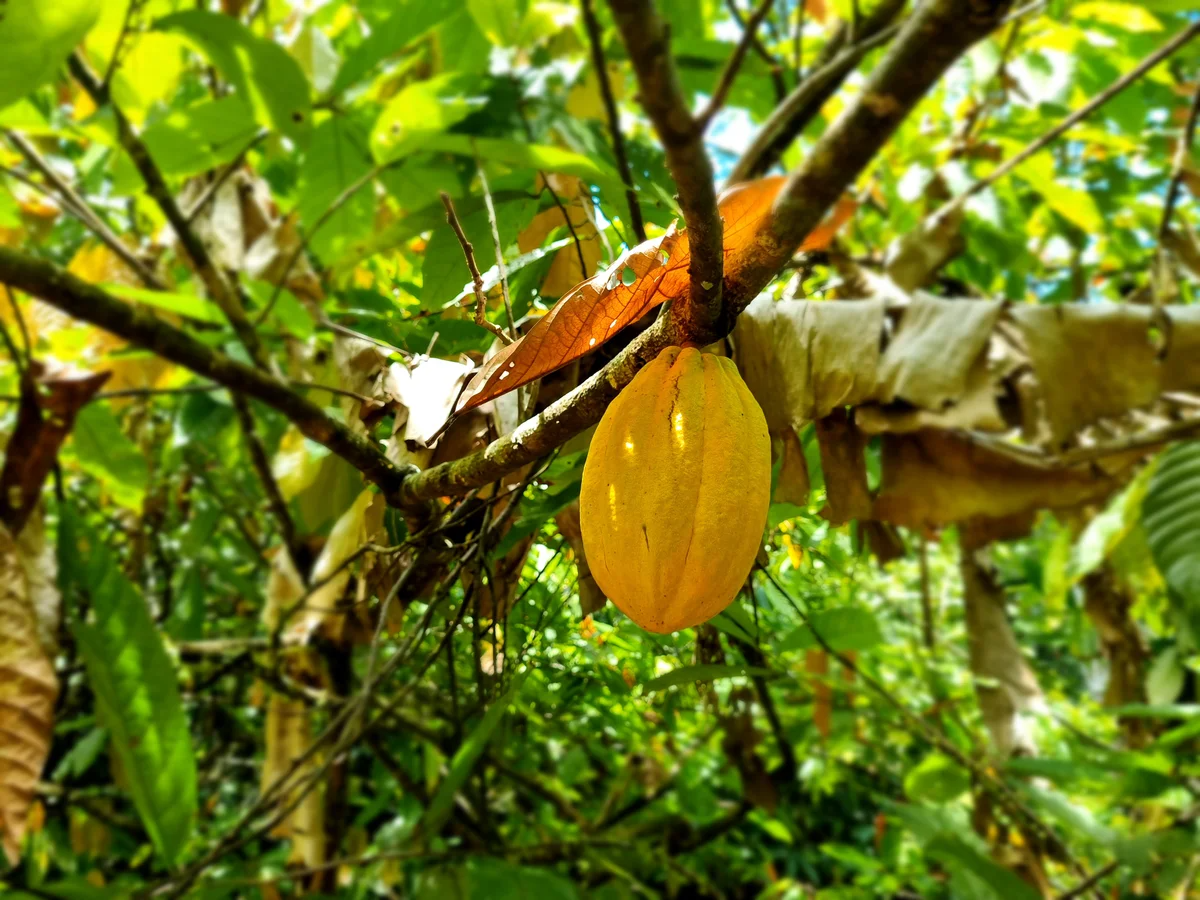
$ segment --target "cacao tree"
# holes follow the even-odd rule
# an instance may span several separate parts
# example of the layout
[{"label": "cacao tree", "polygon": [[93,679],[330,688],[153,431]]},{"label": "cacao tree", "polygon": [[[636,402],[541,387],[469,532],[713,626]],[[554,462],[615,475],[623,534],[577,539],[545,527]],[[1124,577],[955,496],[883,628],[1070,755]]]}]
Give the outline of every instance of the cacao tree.
[{"label": "cacao tree", "polygon": [[1183,0],[327,0],[105,0],[97,3],[0,0],[0,888],[11,897],[947,897],[1192,897],[1200,888],[1200,412],[1200,18]]}]

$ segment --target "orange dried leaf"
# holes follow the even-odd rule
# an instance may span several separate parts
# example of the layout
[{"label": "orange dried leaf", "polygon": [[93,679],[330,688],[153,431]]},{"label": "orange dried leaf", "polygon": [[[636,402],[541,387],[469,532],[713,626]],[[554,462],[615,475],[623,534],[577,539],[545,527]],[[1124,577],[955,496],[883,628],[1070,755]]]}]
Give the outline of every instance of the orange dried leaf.
[{"label": "orange dried leaf", "polygon": [[[471,380],[459,401],[456,413],[467,411],[560,368],[597,347],[662,302],[684,296],[688,290],[690,254],[687,233],[676,234],[673,226],[664,236],[644,242],[628,251],[606,270],[575,286],[520,340],[498,351]],[[732,186],[721,194],[718,203],[723,223],[723,246],[726,259],[736,259],[751,243],[786,181],[785,176],[774,176]],[[825,221],[806,240],[801,250],[825,249],[858,206],[855,200],[843,198]],[[726,277],[737,277],[736,269],[726,268]]]},{"label": "orange dried leaf", "polygon": [[664,236],[643,243],[626,252],[607,269],[574,287],[519,341],[504,348],[490,359],[469,383],[461,398],[456,412],[462,413],[547,374],[580,357],[665,300],[680,295],[687,285],[687,254],[676,251],[685,241],[672,227]]}]

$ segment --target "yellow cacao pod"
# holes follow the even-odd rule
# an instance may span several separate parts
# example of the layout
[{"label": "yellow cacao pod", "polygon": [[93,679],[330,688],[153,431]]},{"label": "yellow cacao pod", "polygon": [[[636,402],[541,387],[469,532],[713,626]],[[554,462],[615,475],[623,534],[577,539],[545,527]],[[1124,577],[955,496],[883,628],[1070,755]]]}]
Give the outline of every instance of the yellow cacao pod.
[{"label": "yellow cacao pod", "polygon": [[584,469],[580,499],[581,529],[588,562],[598,585],[620,610],[649,632],[666,633],[697,625],[720,613],[740,591],[759,551],[768,510],[770,489],[770,441],[764,415],[731,360],[689,348],[670,347],[642,369],[606,411],[594,434]]}]

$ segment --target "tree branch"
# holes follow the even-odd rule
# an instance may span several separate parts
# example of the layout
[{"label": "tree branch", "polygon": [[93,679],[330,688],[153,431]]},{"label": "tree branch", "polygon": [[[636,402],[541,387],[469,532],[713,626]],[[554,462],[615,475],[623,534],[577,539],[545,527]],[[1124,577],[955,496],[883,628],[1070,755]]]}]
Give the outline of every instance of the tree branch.
[{"label": "tree branch", "polygon": [[715,89],[707,106],[697,117],[701,132],[706,131],[715,115],[720,111],[740,70],[747,51],[756,38],[758,28],[771,10],[775,0],[762,0],[758,8],[744,25],[742,37],[723,69]]},{"label": "tree branch", "polygon": [[904,0],[884,0],[860,24],[857,40],[846,47],[845,31],[830,41],[810,73],[775,109],[760,130],[729,176],[728,183],[734,184],[761,176],[771,167],[817,115],[825,103],[836,91],[869,51],[885,43],[898,33],[900,26],[891,24],[906,5]]},{"label": "tree branch", "polygon": [[689,273],[690,277],[689,302],[680,312],[694,333],[703,334],[713,329],[722,318],[723,255],[723,225],[717,207],[713,169],[704,148],[702,125],[692,116],[670,56],[669,29],[650,0],[611,0],[611,7],[632,61],[639,86],[639,98],[664,147],[668,165],[677,188],[680,207],[686,224],[690,253]]},{"label": "tree branch", "polygon": [[253,397],[282,412],[307,437],[323,445],[352,464],[392,499],[396,498],[404,476],[373,443],[332,418],[319,407],[259,369],[239,363],[201,343],[186,332],[163,321],[150,312],[124,302],[70,274],[50,262],[34,259],[10,248],[0,247],[0,282],[35,296],[82,320],[98,326],[228,388]]},{"label": "tree branch", "polygon": [[618,171],[624,185],[630,220],[630,225],[639,243],[646,241],[644,221],[635,189],[615,99],[610,81],[603,49],[601,31],[593,7],[593,0],[581,0],[584,24],[588,35],[592,62],[598,81],[607,119]]},{"label": "tree branch", "polygon": [[1011,0],[932,0],[921,5],[907,21],[883,60],[866,81],[862,91],[825,132],[801,165],[792,173],[776,201],[772,215],[729,263],[735,274],[726,282],[726,302],[733,314],[740,312],[789,260],[806,235],[814,229],[844,190],[869,164],[912,109],[958,57],[997,26],[1007,11]]}]

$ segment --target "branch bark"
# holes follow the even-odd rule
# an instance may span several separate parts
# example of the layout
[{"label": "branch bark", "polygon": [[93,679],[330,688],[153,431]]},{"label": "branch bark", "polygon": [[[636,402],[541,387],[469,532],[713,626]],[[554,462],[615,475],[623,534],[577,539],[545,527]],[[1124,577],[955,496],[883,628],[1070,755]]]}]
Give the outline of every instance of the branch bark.
[{"label": "branch bark", "polygon": [[6,247],[0,247],[0,282],[35,296],[82,320],[98,326],[228,388],[259,400],[285,414],[305,435],[350,462],[390,498],[396,497],[404,476],[376,446],[329,416],[319,407],[263,371],[235,361],[211,349],[182,330],[157,318],[150,312],[124,302],[70,274],[50,262],[38,260]]},{"label": "branch bark", "polygon": [[917,103],[957,58],[1000,24],[1010,5],[1010,0],[931,0],[921,5],[907,21],[885,57],[868,78],[861,92],[822,136],[808,156],[792,174],[775,203],[773,215],[730,263],[730,269],[738,274],[726,282],[726,302],[734,313],[740,312],[791,258],[792,254],[846,188],[863,171]]},{"label": "branch bark", "polygon": [[703,334],[713,329],[722,318],[723,254],[723,226],[717,207],[715,176],[703,144],[703,123],[693,117],[670,56],[669,29],[650,0],[611,0],[611,7],[633,64],[639,87],[639,98],[663,145],[670,171],[677,187],[679,204],[686,224],[690,253],[689,272],[690,278],[689,303],[679,312],[697,334]]},{"label": "branch bark", "polygon": [[904,0],[883,0],[860,24],[856,40],[848,45],[846,27],[828,44],[808,76],[775,108],[735,167],[728,180],[731,185],[761,176],[779,160],[788,147],[815,118],[824,104],[838,89],[867,53],[895,36],[899,29],[893,22],[906,5]]}]

